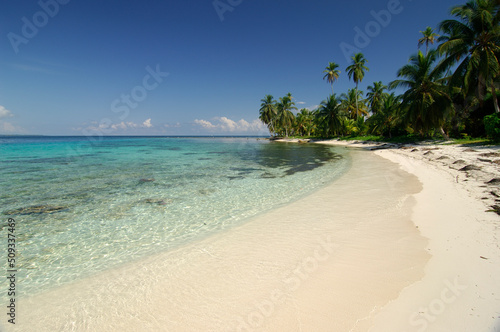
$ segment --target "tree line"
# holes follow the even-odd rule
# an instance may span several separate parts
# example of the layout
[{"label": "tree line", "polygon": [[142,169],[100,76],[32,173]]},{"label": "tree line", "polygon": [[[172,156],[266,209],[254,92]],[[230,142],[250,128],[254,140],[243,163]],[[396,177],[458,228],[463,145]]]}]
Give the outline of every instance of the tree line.
[{"label": "tree line", "polygon": [[[450,12],[453,18],[442,21],[439,25],[440,36],[431,27],[427,27],[418,41],[418,53],[410,57],[408,64],[398,70],[396,79],[386,85],[380,81],[368,86],[367,94],[357,89],[368,69],[367,61],[362,53],[354,54],[351,58],[352,62],[346,69],[349,79],[355,83],[355,87],[340,95],[334,94],[334,84],[340,76],[339,64],[331,61],[323,72],[323,78],[331,85],[332,93],[314,110],[304,109],[298,110],[290,93],[276,101],[272,95],[266,95],[261,101],[259,120],[266,124],[272,136],[306,136],[325,137],[371,135],[388,137],[406,135],[453,137],[470,136],[478,137],[487,135],[495,139],[500,139],[500,111],[498,101],[498,94],[500,79],[500,25],[500,4],[495,0],[471,0],[465,4],[453,7]],[[401,94],[396,94],[395,89],[406,90]],[[429,49],[435,42],[438,47]],[[425,54],[420,48],[425,45]]]}]

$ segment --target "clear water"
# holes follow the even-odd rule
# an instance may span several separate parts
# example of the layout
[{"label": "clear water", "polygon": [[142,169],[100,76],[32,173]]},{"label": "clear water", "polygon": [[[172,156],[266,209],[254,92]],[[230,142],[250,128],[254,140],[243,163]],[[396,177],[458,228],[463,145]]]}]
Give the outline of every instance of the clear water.
[{"label": "clear water", "polygon": [[[108,137],[94,143],[79,137],[52,138],[48,137],[0,138],[0,212],[3,242],[7,248],[7,221],[9,217],[16,220],[18,287],[18,294],[33,294],[160,251],[165,251],[240,224],[250,217],[294,200],[319,188],[339,177],[348,169],[350,162],[345,150],[321,145],[284,144],[253,138],[168,138]],[[9,288],[3,279],[0,283],[0,294]],[[4,266],[7,270],[6,248],[5,250]]]}]

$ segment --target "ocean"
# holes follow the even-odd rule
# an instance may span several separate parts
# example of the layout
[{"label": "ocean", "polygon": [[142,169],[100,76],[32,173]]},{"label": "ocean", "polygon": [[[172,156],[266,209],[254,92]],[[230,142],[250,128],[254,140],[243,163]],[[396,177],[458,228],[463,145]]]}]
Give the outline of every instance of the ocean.
[{"label": "ocean", "polygon": [[[346,149],[322,145],[271,142],[262,138],[246,137],[105,137],[91,141],[84,137],[0,137],[0,210],[4,251],[4,268],[8,269],[8,232],[15,235],[16,297],[31,296],[161,252],[165,252],[241,225],[257,215],[294,201],[319,189],[339,178],[349,169],[351,160]],[[2,279],[0,286],[2,302],[8,301],[9,280]],[[15,228],[9,231],[8,218],[15,220]]]}]

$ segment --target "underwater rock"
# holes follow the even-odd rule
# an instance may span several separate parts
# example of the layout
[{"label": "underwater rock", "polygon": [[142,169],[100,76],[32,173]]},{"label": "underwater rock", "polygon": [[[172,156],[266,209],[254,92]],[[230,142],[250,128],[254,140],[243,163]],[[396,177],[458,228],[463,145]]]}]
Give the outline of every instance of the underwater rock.
[{"label": "underwater rock", "polygon": [[140,183],[153,182],[156,180],[153,178],[141,178],[139,181]]},{"label": "underwater rock", "polygon": [[61,211],[67,209],[66,207],[60,206],[38,205],[37,206],[33,206],[21,208],[9,211],[4,212],[5,215],[23,215],[44,214],[49,214]]},{"label": "underwater rock", "polygon": [[172,200],[164,199],[157,199],[151,198],[149,199],[145,199],[144,202],[150,204],[162,205],[166,205]]}]

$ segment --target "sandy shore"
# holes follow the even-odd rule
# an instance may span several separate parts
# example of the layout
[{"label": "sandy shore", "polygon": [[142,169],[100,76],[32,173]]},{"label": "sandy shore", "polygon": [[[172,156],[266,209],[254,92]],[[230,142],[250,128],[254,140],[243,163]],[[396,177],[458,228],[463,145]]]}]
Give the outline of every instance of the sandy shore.
[{"label": "sandy shore", "polygon": [[[292,203],[256,217],[238,227],[190,245],[116,268],[19,302],[18,321],[15,327],[7,326],[8,331],[315,331],[499,331],[500,295],[500,274],[499,215],[485,211],[495,202],[498,185],[483,184],[498,172],[495,155],[481,155],[497,149],[466,151],[463,147],[419,146],[402,149],[384,149],[371,153],[358,149],[352,150],[352,167],[342,178],[312,194]],[[466,164],[484,165],[479,169],[457,170],[455,160],[460,157]],[[493,160],[478,163],[477,158]],[[329,141],[323,144],[346,144]]]},{"label": "sandy shore", "polygon": [[[454,145],[423,145],[414,146],[386,146],[374,153],[397,163],[404,170],[417,176],[423,185],[422,191],[415,195],[416,203],[411,219],[429,241],[426,249],[432,256],[425,268],[425,276],[419,281],[404,289],[396,300],[387,305],[375,318],[371,331],[500,331],[500,216],[490,211],[498,207],[500,192],[500,147],[466,147]],[[322,143],[329,144],[363,147],[369,149],[380,145],[330,141]]]},{"label": "sandy shore", "polygon": [[430,256],[425,250],[427,243],[411,220],[411,212],[415,203],[412,196],[422,190],[419,181],[390,161],[365,151],[352,151],[352,166],[346,174],[333,183],[297,201],[256,217],[239,227],[173,251],[159,254],[29,298],[20,300],[16,327],[15,331],[365,331],[372,325],[374,316],[385,305],[399,296],[400,291],[421,279]]}]

